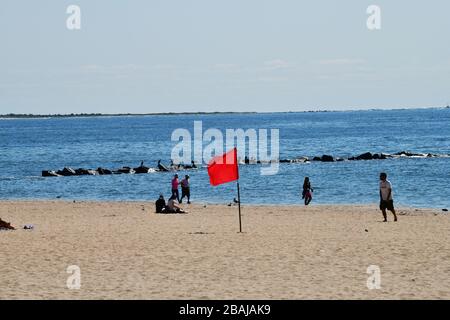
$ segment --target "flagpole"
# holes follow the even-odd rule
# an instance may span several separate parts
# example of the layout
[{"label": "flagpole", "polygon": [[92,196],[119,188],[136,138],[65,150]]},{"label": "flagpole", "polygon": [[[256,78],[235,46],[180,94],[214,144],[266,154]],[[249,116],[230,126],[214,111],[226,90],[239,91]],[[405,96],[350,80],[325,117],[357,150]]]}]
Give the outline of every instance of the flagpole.
[{"label": "flagpole", "polygon": [[240,231],[238,232],[242,233],[242,229],[241,216],[241,208],[240,191],[239,180],[237,180],[237,184],[238,198],[238,203],[239,219],[239,229]]}]

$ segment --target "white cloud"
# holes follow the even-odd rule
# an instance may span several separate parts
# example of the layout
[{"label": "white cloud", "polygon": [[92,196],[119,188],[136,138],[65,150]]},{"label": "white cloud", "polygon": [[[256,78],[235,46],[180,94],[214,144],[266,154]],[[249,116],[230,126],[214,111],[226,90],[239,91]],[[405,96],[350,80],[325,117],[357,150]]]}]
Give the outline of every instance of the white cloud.
[{"label": "white cloud", "polygon": [[264,63],[264,67],[269,70],[273,70],[284,69],[291,67],[291,64],[284,60],[280,59],[275,59],[273,60],[265,61]]},{"label": "white cloud", "polygon": [[213,68],[215,70],[223,72],[239,72],[243,69],[242,68],[240,65],[231,63],[220,63],[214,65]]},{"label": "white cloud", "polygon": [[104,73],[131,72],[136,71],[143,68],[139,66],[134,64],[129,64],[115,65],[107,66],[95,64],[90,64],[88,65],[82,65],[80,68],[82,72],[91,73]]},{"label": "white cloud", "polygon": [[358,59],[346,58],[338,58],[336,59],[327,59],[316,61],[321,65],[356,65],[365,64],[366,62],[366,60],[357,58]]},{"label": "white cloud", "polygon": [[256,79],[257,82],[266,83],[277,83],[284,82],[288,81],[288,78],[284,77],[270,77],[266,76],[264,77],[260,77]]}]

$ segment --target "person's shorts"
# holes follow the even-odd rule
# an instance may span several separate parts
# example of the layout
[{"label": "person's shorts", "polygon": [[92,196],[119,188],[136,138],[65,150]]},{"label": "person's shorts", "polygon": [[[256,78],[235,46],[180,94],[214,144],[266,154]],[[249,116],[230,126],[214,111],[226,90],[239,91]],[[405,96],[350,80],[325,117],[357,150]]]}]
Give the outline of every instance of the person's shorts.
[{"label": "person's shorts", "polygon": [[182,187],[182,196],[185,196],[190,197],[190,188],[186,188]]},{"label": "person's shorts", "polygon": [[394,210],[394,205],[393,200],[383,200],[381,201],[380,202],[380,210],[386,210],[386,209],[391,211]]}]

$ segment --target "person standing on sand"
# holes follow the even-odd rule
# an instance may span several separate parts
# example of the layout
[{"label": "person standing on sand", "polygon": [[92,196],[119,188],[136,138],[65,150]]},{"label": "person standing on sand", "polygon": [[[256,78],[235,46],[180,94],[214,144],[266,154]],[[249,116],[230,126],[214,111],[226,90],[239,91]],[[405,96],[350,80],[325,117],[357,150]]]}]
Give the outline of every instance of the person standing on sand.
[{"label": "person standing on sand", "polygon": [[190,204],[190,184],[189,179],[190,179],[189,175],[185,175],[185,177],[181,182],[182,193],[181,198],[179,202],[182,203],[183,198],[186,197],[187,197],[187,203]]},{"label": "person standing on sand", "polygon": [[304,202],[306,206],[311,202],[312,198],[312,194],[313,190],[310,182],[309,177],[305,177],[303,186],[302,199],[304,199]]},{"label": "person standing on sand", "polygon": [[384,218],[384,222],[387,222],[387,218],[386,209],[392,212],[394,216],[394,221],[397,221],[397,218],[393,202],[392,186],[391,181],[387,180],[387,174],[383,172],[381,173],[380,174],[380,209],[382,212]]},{"label": "person standing on sand", "polygon": [[178,186],[179,186],[178,174],[175,174],[173,179],[172,180],[171,184],[172,186],[172,196],[176,198],[179,203],[180,201]]}]

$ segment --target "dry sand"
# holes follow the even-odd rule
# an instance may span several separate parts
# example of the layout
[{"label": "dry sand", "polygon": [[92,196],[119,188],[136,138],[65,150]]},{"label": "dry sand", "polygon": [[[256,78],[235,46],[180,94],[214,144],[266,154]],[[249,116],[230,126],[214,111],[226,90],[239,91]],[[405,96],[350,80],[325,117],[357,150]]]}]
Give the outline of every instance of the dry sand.
[{"label": "dry sand", "polygon": [[[0,299],[417,299],[450,299],[450,217],[439,210],[411,209],[399,208],[399,222],[382,223],[381,215],[376,206],[319,206],[303,207],[243,206],[243,233],[239,235],[237,208],[217,205],[187,205],[188,215],[154,215],[154,203],[98,202],[21,202],[0,201],[0,217],[18,227],[28,224],[34,224],[35,230],[0,231]],[[66,286],[68,265],[79,265],[81,272],[81,289],[69,290]],[[366,272],[369,265],[378,265],[381,271],[381,289],[369,290],[366,283],[369,276]]]}]

